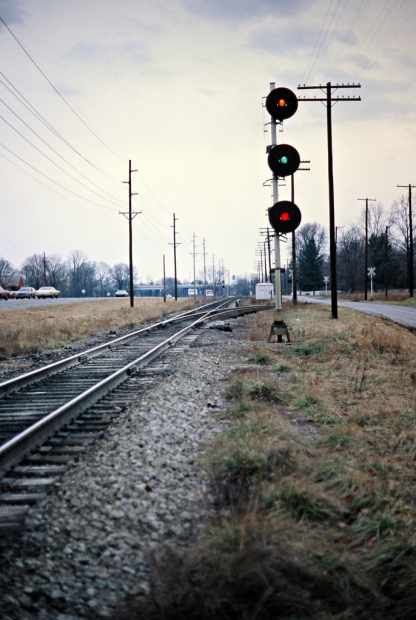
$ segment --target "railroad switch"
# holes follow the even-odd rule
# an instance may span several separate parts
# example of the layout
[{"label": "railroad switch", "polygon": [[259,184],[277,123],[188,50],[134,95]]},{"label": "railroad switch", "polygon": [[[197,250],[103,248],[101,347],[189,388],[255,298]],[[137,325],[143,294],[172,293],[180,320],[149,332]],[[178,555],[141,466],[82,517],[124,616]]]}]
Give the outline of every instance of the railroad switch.
[{"label": "railroad switch", "polygon": [[285,322],[281,320],[275,320],[272,324],[270,330],[269,336],[268,338],[268,342],[271,342],[274,335],[276,338],[276,342],[281,343],[283,342],[283,336],[285,336],[288,344],[290,344],[290,337],[288,328]]}]

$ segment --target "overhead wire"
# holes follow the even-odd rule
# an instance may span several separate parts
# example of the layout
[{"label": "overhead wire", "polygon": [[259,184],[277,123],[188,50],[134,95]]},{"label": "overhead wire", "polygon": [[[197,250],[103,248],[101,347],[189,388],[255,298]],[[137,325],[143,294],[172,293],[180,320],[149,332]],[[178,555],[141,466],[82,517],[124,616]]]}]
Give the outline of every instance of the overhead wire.
[{"label": "overhead wire", "polygon": [[328,0],[327,10],[324,18],[321,19],[322,23],[322,27],[320,31],[314,46],[313,51],[311,55],[312,58],[304,75],[302,82],[306,83],[309,79],[312,69],[317,57],[318,57],[322,42],[325,36],[330,24],[331,14],[331,10],[336,0]]},{"label": "overhead wire", "polygon": [[95,206],[109,210],[113,211],[115,210],[104,204],[97,203],[79,194],[68,188],[45,173],[40,170],[34,165],[27,161],[4,144],[0,142],[0,148],[2,148],[7,152],[12,155],[21,162],[36,172],[36,173],[45,178],[51,183],[62,189],[67,192],[77,197],[77,198]]},{"label": "overhead wire", "polygon": [[100,193],[109,200],[113,201],[118,199],[114,198],[110,193],[103,189],[86,175],[82,172],[67,159],[56,149],[48,142],[21,117],[1,96],[0,98],[0,103],[16,118],[34,135],[51,151],[62,161],[79,175],[88,181],[90,184],[98,189]]},{"label": "overhead wire", "polygon": [[306,82],[313,77],[316,64],[322,51],[329,41],[337,20],[339,9],[342,7],[341,0],[336,0],[336,4],[334,9],[327,29],[322,38],[315,57],[312,63],[307,77],[304,82]]},{"label": "overhead wire", "polygon": [[12,82],[1,70],[0,75],[3,80],[0,79],[0,83],[29,111],[56,137],[58,138],[86,163],[99,172],[107,176],[107,173],[85,156],[72,144],[53,126],[19,90]]},{"label": "overhead wire", "polygon": [[[103,199],[103,196],[95,190],[91,188],[82,181],[78,179],[50,157],[41,149],[37,146],[29,139],[18,129],[11,123],[0,114],[0,119],[11,129],[40,154],[48,161],[59,170],[73,180],[78,183],[88,191]],[[105,197],[104,195],[104,200],[109,200]]]},{"label": "overhead wire", "polygon": [[4,26],[26,56],[48,83],[55,93],[64,103],[94,137],[110,152],[116,157],[120,158],[98,135],[65,97],[55,85],[33,57],[7,23],[4,18],[0,15],[0,21]]}]

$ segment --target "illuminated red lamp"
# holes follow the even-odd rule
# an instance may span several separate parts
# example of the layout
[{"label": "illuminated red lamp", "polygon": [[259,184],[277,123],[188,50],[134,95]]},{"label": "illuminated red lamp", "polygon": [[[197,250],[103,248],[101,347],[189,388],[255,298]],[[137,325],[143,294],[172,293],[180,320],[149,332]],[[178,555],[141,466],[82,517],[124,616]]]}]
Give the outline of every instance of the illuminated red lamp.
[{"label": "illuminated red lamp", "polygon": [[276,233],[286,234],[295,230],[300,225],[301,219],[301,213],[296,204],[290,201],[279,201],[268,209],[269,222]]}]

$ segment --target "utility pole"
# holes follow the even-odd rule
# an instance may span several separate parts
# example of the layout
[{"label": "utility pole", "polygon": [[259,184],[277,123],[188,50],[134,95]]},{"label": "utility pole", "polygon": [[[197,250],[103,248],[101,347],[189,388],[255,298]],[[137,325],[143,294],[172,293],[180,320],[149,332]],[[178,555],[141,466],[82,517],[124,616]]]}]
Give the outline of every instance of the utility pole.
[{"label": "utility pole", "polygon": [[338,230],[342,228],[344,228],[344,226],[335,226],[335,243],[337,246],[338,240]]},{"label": "utility pole", "polygon": [[266,232],[267,237],[268,257],[269,275],[269,279],[272,284],[272,279],[271,260],[271,255],[270,236],[270,230],[268,226]]},{"label": "utility pole", "polygon": [[414,257],[413,234],[412,211],[412,188],[416,187],[415,185],[407,184],[409,185],[397,185],[398,188],[408,188],[408,207],[409,229],[409,245],[408,268],[408,281],[409,293],[410,297],[414,297]]},{"label": "utility pole", "polygon": [[[282,310],[281,275],[280,238],[276,232],[275,237],[275,310]],[[277,139],[276,126],[277,122],[271,115],[271,148],[277,144]],[[278,201],[278,177],[273,173],[272,185],[273,205]],[[270,91],[275,90],[275,82],[270,82]]]},{"label": "utility pole", "polygon": [[166,304],[166,277],[165,260],[165,254],[163,254],[163,300]]},{"label": "utility pole", "polygon": [[43,279],[45,287],[47,284],[46,271],[47,269],[46,264],[46,254],[44,251],[43,256]]},{"label": "utility pole", "polygon": [[215,276],[215,256],[213,253],[212,258],[212,282],[214,294],[215,297],[216,295]]},{"label": "utility pole", "polygon": [[204,278],[204,296],[206,296],[207,282],[206,263],[206,255],[205,238],[203,238],[203,258]]},{"label": "utility pole", "polygon": [[[267,258],[268,270],[266,268],[266,281],[268,280],[271,284],[273,281],[272,271],[271,258],[271,239],[273,239],[274,235],[270,234],[272,230],[268,227],[264,227],[259,229],[261,235],[266,235],[264,242],[265,246],[267,243],[267,252],[265,248],[265,254]],[[269,274],[267,278],[267,273]]]},{"label": "utility pole", "polygon": [[123,181],[123,183],[127,183],[129,187],[129,208],[128,212],[118,212],[122,215],[128,220],[129,226],[129,285],[130,307],[134,307],[134,293],[133,270],[133,251],[132,228],[132,222],[135,217],[142,212],[132,212],[132,196],[138,194],[132,192],[132,180],[131,176],[133,172],[137,172],[137,169],[132,170],[131,165],[131,160],[129,160],[129,181]]},{"label": "utility pole", "polygon": [[265,276],[264,280],[265,282],[269,280],[270,273],[269,272],[269,277],[267,272],[266,253],[266,245],[267,239],[264,239],[263,244],[263,248],[264,266],[264,272]]},{"label": "utility pole", "polygon": [[390,227],[391,226],[386,226],[385,229],[385,267],[384,271],[385,283],[385,296],[387,299],[388,295],[388,231]]},{"label": "utility pole", "polygon": [[192,241],[193,245],[192,255],[193,257],[193,291],[194,303],[196,303],[196,242],[195,244],[196,238],[195,233],[193,233]]},{"label": "utility pole", "polygon": [[329,208],[330,258],[331,280],[331,306],[332,318],[338,318],[337,287],[336,260],[335,223],[334,190],[333,167],[332,130],[332,104],[339,101],[361,101],[361,97],[332,97],[332,89],[356,88],[360,88],[361,84],[334,84],[328,82],[325,84],[309,86],[304,84],[298,86],[298,89],[317,89],[326,92],[326,97],[302,98],[298,98],[299,101],[320,101],[326,103],[327,115],[327,134],[328,156],[328,176],[329,198]]},{"label": "utility pole", "polygon": [[365,209],[365,255],[364,278],[364,299],[367,300],[368,292],[368,215],[369,217],[368,208],[368,202],[371,201],[375,202],[377,199],[363,198],[358,198],[359,201],[365,201],[366,204]]},{"label": "utility pole", "polygon": [[174,293],[175,301],[177,301],[178,297],[177,271],[177,265],[176,248],[178,244],[176,240],[176,223],[178,219],[178,217],[177,219],[174,212],[173,214],[173,242],[172,246],[173,244],[174,262]]}]

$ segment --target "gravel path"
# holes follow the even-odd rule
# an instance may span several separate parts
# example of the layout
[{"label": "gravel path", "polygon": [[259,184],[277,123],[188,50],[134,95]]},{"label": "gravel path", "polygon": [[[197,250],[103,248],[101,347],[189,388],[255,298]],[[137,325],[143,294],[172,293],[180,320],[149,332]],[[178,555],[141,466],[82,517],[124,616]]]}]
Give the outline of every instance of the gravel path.
[{"label": "gravel path", "polygon": [[233,322],[233,333],[205,329],[185,356],[169,357],[173,372],[150,389],[110,427],[104,439],[100,440],[67,471],[45,501],[33,510],[28,531],[9,549],[1,548],[0,607],[2,620],[73,620],[110,617],[113,608],[129,594],[147,591],[151,551],[167,543],[187,544],[204,524],[211,510],[208,488],[199,461],[204,446],[223,426],[215,412],[223,408],[222,394],[225,380],[234,367],[240,365],[249,345],[244,339],[248,319],[242,318]]}]

